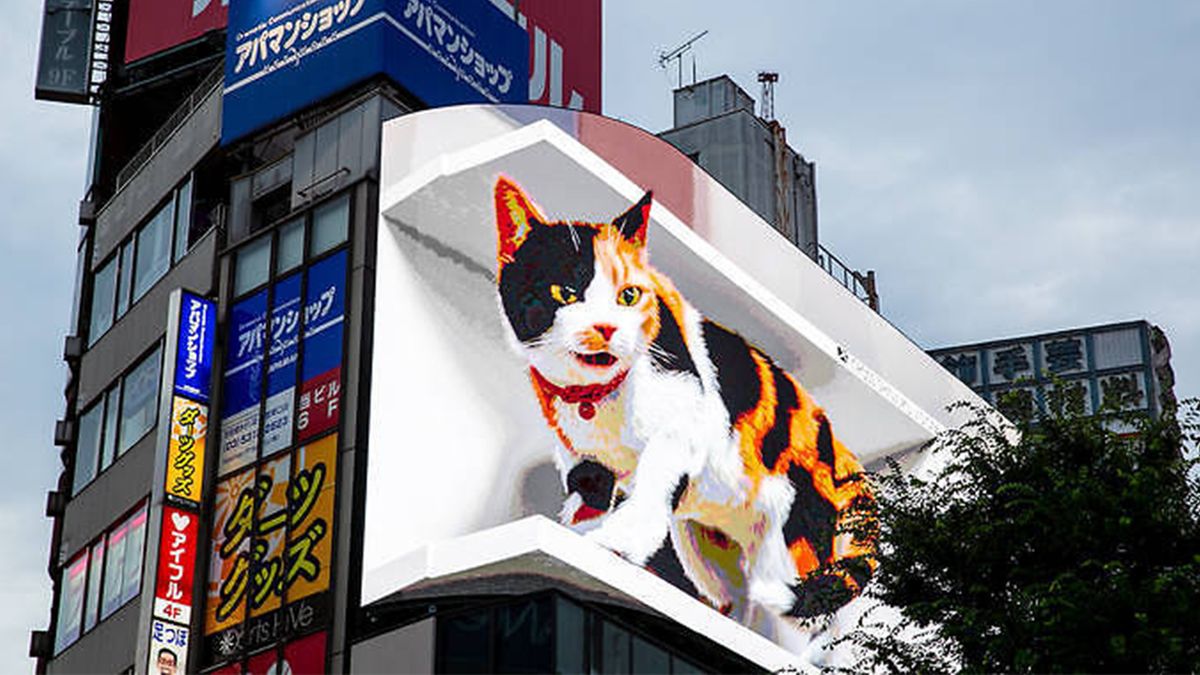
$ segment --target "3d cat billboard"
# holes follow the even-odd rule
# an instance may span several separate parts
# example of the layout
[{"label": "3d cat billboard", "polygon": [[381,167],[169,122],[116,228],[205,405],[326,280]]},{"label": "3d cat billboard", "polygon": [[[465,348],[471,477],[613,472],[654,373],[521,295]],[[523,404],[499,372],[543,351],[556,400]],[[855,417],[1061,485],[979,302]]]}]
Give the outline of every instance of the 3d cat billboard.
[{"label": "3d cat billboard", "polygon": [[[820,645],[801,620],[854,603],[876,565],[868,532],[875,505],[863,465],[918,448],[949,423],[937,404],[962,397],[964,389],[913,346],[910,362],[879,369],[893,354],[908,355],[908,342],[676,150],[647,133],[595,115],[535,108],[468,106],[408,115],[384,124],[364,556],[363,604],[398,594],[415,597],[467,570],[473,579],[514,572],[500,563],[518,535],[511,522],[538,516],[557,522],[569,550],[551,555],[591,571],[619,562],[648,580],[650,593],[604,582],[668,614],[646,596],[677,596],[712,615],[700,623],[735,622],[808,659]],[[813,324],[823,317],[855,333],[833,337]],[[454,550],[469,552],[454,564]]]}]

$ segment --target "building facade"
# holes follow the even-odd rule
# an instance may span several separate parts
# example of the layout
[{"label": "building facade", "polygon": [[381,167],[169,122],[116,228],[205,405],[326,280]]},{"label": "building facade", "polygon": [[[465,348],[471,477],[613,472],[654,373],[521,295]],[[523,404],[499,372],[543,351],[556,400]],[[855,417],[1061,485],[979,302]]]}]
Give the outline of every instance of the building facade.
[{"label": "building facade", "polygon": [[[516,422],[536,408],[527,377],[495,339],[445,353],[407,351],[405,341],[438,328],[457,341],[475,308],[495,309],[494,203],[457,197],[491,189],[497,172],[524,177],[557,212],[601,213],[653,187],[654,259],[717,320],[737,325],[821,397],[864,463],[914,451],[953,420],[943,405],[971,393],[809,260],[817,231],[811,165],[789,149],[782,155],[795,178],[787,219],[765,219],[711,179],[704,148],[698,165],[650,135],[576,110],[599,111],[600,3],[498,0],[274,2],[102,2],[90,7],[48,0],[38,95],[94,105],[89,187],[81,198],[77,285],[72,327],[63,347],[71,375],[55,436],[64,468],[46,506],[55,526],[47,566],[55,591],[46,627],[32,632],[30,650],[41,672],[546,672],[693,672],[770,670],[820,660],[809,633],[776,629],[684,588],[697,576],[629,564],[558,524],[564,486],[547,454],[522,467],[524,480],[502,505],[484,500],[496,490],[465,491],[463,474],[435,479],[423,459],[475,452],[485,461],[512,454],[494,443],[530,428],[553,443],[545,423]],[[87,29],[82,61],[57,48],[66,17]],[[418,429],[446,409],[476,411],[443,424],[431,435],[381,436],[389,428]],[[464,353],[482,373],[432,400],[455,372]],[[467,436],[480,419],[511,435]],[[455,300],[433,304],[410,295],[418,287]],[[703,125],[698,112],[693,125],[679,124],[678,143]],[[470,241],[454,239],[471,227],[488,230]],[[794,247],[775,244],[779,223]],[[435,486],[427,501],[404,501]],[[494,105],[530,102],[558,109]]]},{"label": "building facade", "polygon": [[1047,403],[1056,387],[1065,387],[1064,401],[1076,412],[1091,415],[1105,407],[1130,412],[1140,412],[1156,418],[1163,414],[1173,415],[1176,408],[1173,371],[1170,364],[1170,346],[1162,329],[1145,321],[1130,321],[947,347],[930,350],[930,355],[985,400],[1017,418],[1025,419],[1036,413],[1047,411]]}]

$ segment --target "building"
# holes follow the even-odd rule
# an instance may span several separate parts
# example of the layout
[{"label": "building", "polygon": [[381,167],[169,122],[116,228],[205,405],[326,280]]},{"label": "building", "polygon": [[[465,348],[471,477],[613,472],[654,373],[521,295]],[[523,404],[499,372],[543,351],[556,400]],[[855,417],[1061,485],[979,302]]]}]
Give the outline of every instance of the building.
[{"label": "building", "polygon": [[929,354],[987,401],[1016,418],[1027,418],[1036,411],[1045,412],[1049,395],[1059,386],[1067,388],[1066,399],[1079,413],[1092,414],[1106,404],[1133,412],[1143,412],[1156,418],[1164,413],[1173,414],[1176,404],[1173,388],[1174,375],[1170,365],[1170,347],[1163,330],[1145,321],[1130,321],[933,349]]},{"label": "building", "polygon": [[[659,134],[736,195],[782,235],[877,312],[880,304],[873,270],[861,272],[847,266],[819,243],[816,190],[816,166],[788,144],[784,127],[771,113],[755,114],[755,100],[727,76],[720,76],[674,89],[674,111],[672,128]],[[773,87],[778,75],[764,72],[759,78],[764,82],[763,101],[773,100]]]},{"label": "building", "polygon": [[[89,182],[80,204],[77,291],[64,353],[71,374],[55,436],[64,467],[45,509],[55,523],[47,567],[55,590],[46,628],[32,632],[30,650],[41,672],[281,672],[333,672],[600,669],[611,671],[770,670],[803,660],[807,635],[768,638],[763,627],[727,618],[679,588],[691,577],[661,578],[615,557],[553,521],[565,502],[553,463],[533,451],[503,504],[485,502],[497,490],[467,490],[469,469],[515,453],[495,439],[553,439],[545,424],[519,416],[538,411],[525,374],[496,338],[494,204],[454,197],[491,189],[497,167],[539,190],[540,203],[560,213],[600,214],[628,199],[635,186],[654,187],[654,260],[715,317],[744,331],[800,376],[843,424],[841,436],[865,462],[907,456],[955,419],[942,408],[971,393],[794,247],[775,245],[775,232],[697,166],[649,134],[570,109],[480,106],[427,110],[456,103],[536,103],[599,111],[600,2],[521,1],[519,14],[505,0],[330,0],[319,4],[140,0],[120,3],[47,0],[37,95],[95,106]],[[809,216],[784,218],[798,245],[809,222],[815,244],[815,202]],[[445,475],[436,474],[436,461],[479,456]],[[421,351],[404,346],[433,334],[445,340]],[[811,179],[811,167],[788,149],[788,162]],[[462,379],[461,357],[483,376]]]}]

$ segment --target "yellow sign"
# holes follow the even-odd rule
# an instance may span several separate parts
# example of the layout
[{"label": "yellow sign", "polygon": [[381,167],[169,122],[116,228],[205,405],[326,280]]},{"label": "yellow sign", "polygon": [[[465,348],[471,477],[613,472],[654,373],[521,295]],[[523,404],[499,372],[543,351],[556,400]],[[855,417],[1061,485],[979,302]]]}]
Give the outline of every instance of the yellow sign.
[{"label": "yellow sign", "polygon": [[288,580],[287,601],[292,602],[329,588],[333,533],[333,516],[336,484],[337,434],[331,434],[299,448],[293,463],[293,475],[289,493],[292,504],[292,515],[295,521],[289,530],[286,576]]},{"label": "yellow sign", "polygon": [[195,402],[176,395],[173,399],[171,419],[171,433],[168,450],[165,490],[167,495],[182,499],[199,506],[202,494],[208,413],[207,405]]}]

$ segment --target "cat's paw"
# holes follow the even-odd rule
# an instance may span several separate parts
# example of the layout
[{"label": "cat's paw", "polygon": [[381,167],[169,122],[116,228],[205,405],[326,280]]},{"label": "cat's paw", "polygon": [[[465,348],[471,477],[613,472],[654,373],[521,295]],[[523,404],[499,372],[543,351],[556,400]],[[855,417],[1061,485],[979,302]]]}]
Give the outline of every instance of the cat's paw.
[{"label": "cat's paw", "polygon": [[586,538],[616,553],[634,564],[643,565],[661,547],[666,535],[666,516],[640,517],[638,513],[624,508],[619,508],[609,516],[601,526],[587,533]]}]

